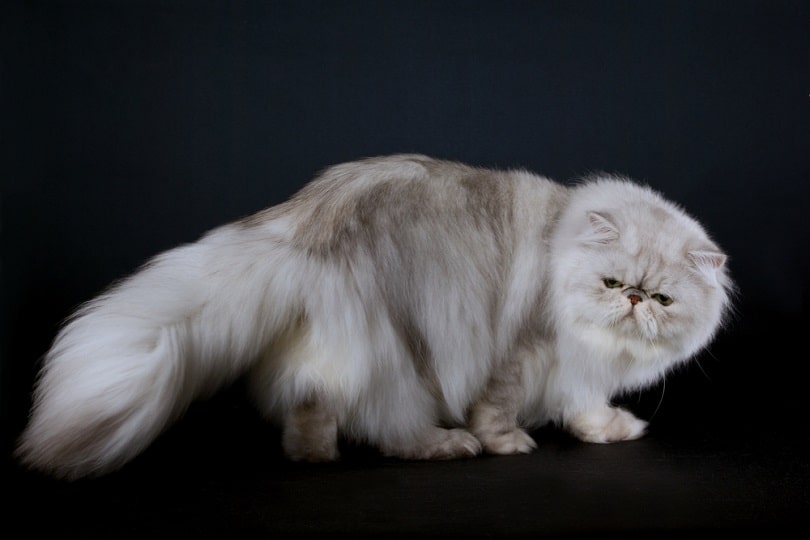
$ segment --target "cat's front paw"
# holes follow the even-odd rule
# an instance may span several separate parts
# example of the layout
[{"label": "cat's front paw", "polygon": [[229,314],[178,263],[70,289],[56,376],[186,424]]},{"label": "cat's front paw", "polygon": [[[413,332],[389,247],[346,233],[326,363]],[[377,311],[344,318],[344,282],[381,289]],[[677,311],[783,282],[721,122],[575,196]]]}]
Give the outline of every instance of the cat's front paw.
[{"label": "cat's front paw", "polygon": [[567,430],[581,440],[586,442],[601,443],[606,443],[637,439],[644,435],[648,423],[635,417],[632,413],[620,408],[607,406],[602,408],[590,410],[575,415],[565,423]]},{"label": "cat's front paw", "polygon": [[524,430],[517,428],[511,431],[500,433],[494,433],[490,432],[477,434],[486,453],[505,455],[522,453],[525,454],[530,453],[537,448],[537,444],[531,436],[527,434]]}]

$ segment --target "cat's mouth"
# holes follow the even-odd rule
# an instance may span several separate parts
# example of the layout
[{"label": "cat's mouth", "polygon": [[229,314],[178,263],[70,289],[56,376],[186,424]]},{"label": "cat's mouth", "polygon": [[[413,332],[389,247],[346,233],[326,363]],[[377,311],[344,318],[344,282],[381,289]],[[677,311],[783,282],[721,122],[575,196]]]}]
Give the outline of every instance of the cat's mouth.
[{"label": "cat's mouth", "polygon": [[648,310],[640,309],[633,307],[628,314],[629,318],[633,327],[633,333],[636,337],[648,342],[651,342],[659,338],[659,332],[658,323]]},{"label": "cat's mouth", "polygon": [[650,297],[643,290],[636,288],[629,287],[622,291],[627,300],[623,312],[621,319],[622,325],[630,337],[648,342],[650,342],[659,338],[659,328],[658,323],[649,309],[645,309],[645,303],[650,301]]}]

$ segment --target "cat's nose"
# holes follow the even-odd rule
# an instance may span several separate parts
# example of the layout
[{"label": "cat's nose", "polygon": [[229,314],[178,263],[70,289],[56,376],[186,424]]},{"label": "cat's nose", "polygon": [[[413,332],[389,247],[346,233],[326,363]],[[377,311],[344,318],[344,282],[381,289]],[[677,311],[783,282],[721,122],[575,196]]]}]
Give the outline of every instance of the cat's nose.
[{"label": "cat's nose", "polygon": [[633,306],[643,301],[645,296],[644,292],[639,289],[635,288],[629,288],[623,291],[625,295]]}]

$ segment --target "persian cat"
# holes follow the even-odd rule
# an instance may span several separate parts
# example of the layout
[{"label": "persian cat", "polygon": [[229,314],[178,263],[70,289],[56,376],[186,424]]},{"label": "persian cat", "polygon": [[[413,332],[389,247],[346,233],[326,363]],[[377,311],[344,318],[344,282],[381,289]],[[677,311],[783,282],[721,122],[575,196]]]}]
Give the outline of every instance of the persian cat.
[{"label": "persian cat", "polygon": [[195,400],[244,376],[260,413],[281,426],[281,446],[289,459],[316,462],[338,460],[340,437],[375,447],[384,455],[408,459],[454,459],[486,453],[503,454],[527,453],[537,446],[526,430],[552,422],[584,441],[604,443],[641,437],[648,423],[610,402],[617,394],[650,386],[705,347],[725,322],[732,288],[725,255],[698,222],[650,188],[621,177],[600,175],[566,186],[525,171],[489,170],[417,155],[393,155],[331,166],[287,202],[209,232],[196,242],[167,251],[80,308],[62,327],[44,361],[35,385],[31,415],[16,448],[17,457],[29,467],[68,479],[114,471],[142,451]]}]

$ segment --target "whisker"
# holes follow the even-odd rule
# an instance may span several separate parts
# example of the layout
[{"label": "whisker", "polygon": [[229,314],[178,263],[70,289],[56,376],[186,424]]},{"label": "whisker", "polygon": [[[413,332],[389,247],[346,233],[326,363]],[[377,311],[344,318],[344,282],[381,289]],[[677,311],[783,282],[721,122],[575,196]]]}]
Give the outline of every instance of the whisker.
[{"label": "whisker", "polygon": [[[699,358],[695,358],[694,362],[700,370],[701,372],[708,381],[712,381],[712,380],[708,373],[704,369],[701,364]],[[713,354],[709,348],[704,348],[703,351],[710,356],[714,360],[719,362],[718,358]]]},{"label": "whisker", "polygon": [[665,377],[662,381],[661,390],[661,394],[658,403],[656,407],[651,415],[648,420],[651,421],[657,414],[663,402],[666,386],[666,380]]}]

